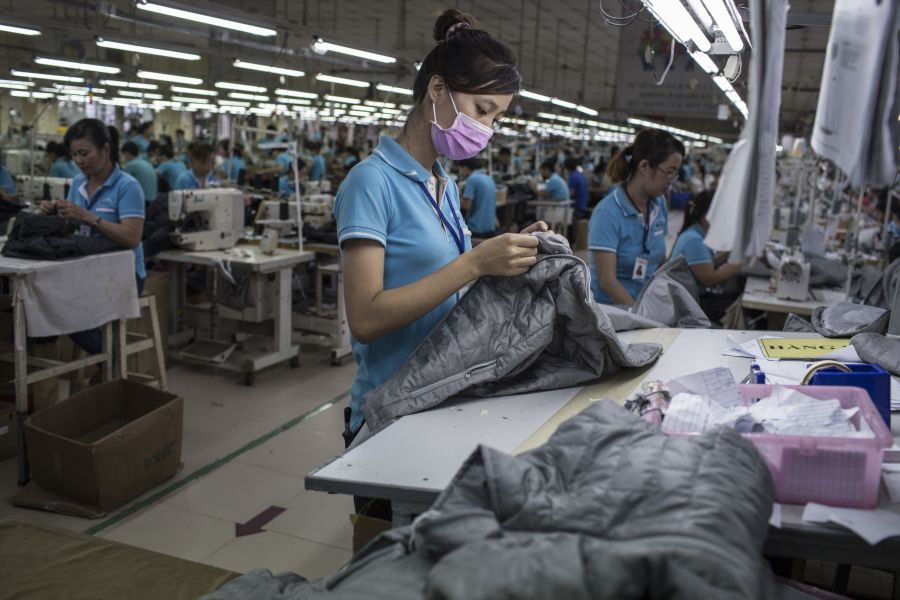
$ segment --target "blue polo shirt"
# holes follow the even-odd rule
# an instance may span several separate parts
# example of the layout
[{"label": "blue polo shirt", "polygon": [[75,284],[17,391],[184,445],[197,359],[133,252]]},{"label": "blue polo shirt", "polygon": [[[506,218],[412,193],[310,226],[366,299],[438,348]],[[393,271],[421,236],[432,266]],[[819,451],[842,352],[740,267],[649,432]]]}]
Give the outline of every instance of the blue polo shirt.
[{"label": "blue polo shirt", "polygon": [[548,179],[545,184],[545,189],[549,196],[549,200],[568,201],[570,197],[569,192],[569,188],[564,179],[557,173],[553,173]]},{"label": "blue polo shirt", "polygon": [[16,194],[16,188],[14,180],[9,171],[4,167],[0,165],[0,188],[5,194],[14,195]]},{"label": "blue polo shirt", "polygon": [[586,210],[588,202],[588,185],[584,174],[576,170],[570,173],[568,180],[568,187],[572,194],[572,198],[574,201],[574,208],[577,210]]},{"label": "blue polo shirt", "polygon": [[187,168],[184,163],[177,159],[173,158],[166,161],[159,165],[156,170],[159,176],[160,176],[168,183],[170,190],[176,189],[178,177],[187,170]]},{"label": "blue polo shirt", "polygon": [[493,180],[482,168],[473,172],[465,182],[462,197],[472,200],[472,205],[467,220],[470,230],[475,234],[493,233],[496,228],[496,187]]},{"label": "blue polo shirt", "polygon": [[227,178],[233,180],[237,180],[240,170],[246,169],[246,163],[243,159],[233,155],[231,158],[224,161],[223,166],[223,171],[227,174]]},{"label": "blue polo shirt", "polygon": [[287,173],[291,168],[292,158],[287,152],[281,152],[276,156],[275,161],[277,165],[281,166],[283,173]]},{"label": "blue polo shirt", "polygon": [[69,161],[63,158],[55,160],[50,169],[48,174],[50,177],[73,178],[78,172],[73,170]]},{"label": "blue polo shirt", "polygon": [[[195,189],[200,189],[200,181],[194,173],[192,169],[187,169],[177,178],[176,183],[172,190]],[[205,183],[206,188],[219,183],[211,172],[206,176]]]},{"label": "blue polo shirt", "polygon": [[[69,191],[68,200],[88,210],[93,214],[116,225],[126,218],[145,218],[145,203],[140,185],[135,178],[123,171],[116,165],[107,180],[88,199],[87,190],[87,177],[82,173],[74,178]],[[135,259],[135,273],[142,279],[146,277],[142,243],[134,249]],[[105,237],[98,231],[91,228],[90,233],[91,237]]]},{"label": "blue polo shirt", "polygon": [[[647,230],[646,252],[643,241],[645,228],[642,217],[625,193],[622,185],[616,185],[612,190],[594,209],[589,222],[588,246],[590,251],[591,287],[595,301],[604,304],[614,304],[613,300],[600,288],[593,252],[604,251],[616,254],[616,277],[633,298],[637,299],[644,285],[651,277],[664,258],[666,252],[665,237],[667,230],[667,210],[664,195],[651,199],[649,205],[650,224]],[[648,261],[644,279],[633,279],[635,260],[644,256]]]},{"label": "blue polo shirt", "polygon": [[310,181],[320,181],[325,177],[326,165],[324,157],[320,154],[316,154],[312,159],[309,177]]},{"label": "blue polo shirt", "polygon": [[[411,284],[440,269],[461,255],[452,236],[447,232],[420,185],[428,181],[430,173],[390,137],[382,137],[375,151],[351,170],[337,192],[334,209],[339,243],[356,238],[374,240],[385,247],[383,286],[386,291]],[[456,304],[455,293],[419,319],[368,344],[351,339],[358,368],[351,390],[351,428],[356,432],[363,422],[362,404],[364,395],[388,379],[410,356],[431,331]],[[439,188],[446,189],[438,207],[449,223],[463,228],[465,249],[471,249],[471,240],[459,210],[459,194],[456,185],[439,163],[434,162],[433,171],[439,179]]]},{"label": "blue polo shirt", "polygon": [[[287,199],[293,197],[295,189],[293,176],[292,174],[280,175],[278,182],[279,192],[279,197]],[[300,187],[300,193],[303,194],[303,185],[301,182]]]},{"label": "blue polo shirt", "polygon": [[690,266],[707,263],[714,263],[714,256],[712,250],[705,245],[704,241],[706,233],[698,222],[679,235],[673,248],[670,258],[674,259],[679,256],[684,256],[687,263]]},{"label": "blue polo shirt", "polygon": [[139,156],[143,158],[147,158],[149,145],[149,140],[141,134],[137,134],[132,140],[139,148]]},{"label": "blue polo shirt", "polygon": [[145,202],[151,202],[156,198],[158,187],[157,175],[150,162],[143,158],[139,157],[125,163],[122,168],[127,173],[133,176],[140,184]]}]

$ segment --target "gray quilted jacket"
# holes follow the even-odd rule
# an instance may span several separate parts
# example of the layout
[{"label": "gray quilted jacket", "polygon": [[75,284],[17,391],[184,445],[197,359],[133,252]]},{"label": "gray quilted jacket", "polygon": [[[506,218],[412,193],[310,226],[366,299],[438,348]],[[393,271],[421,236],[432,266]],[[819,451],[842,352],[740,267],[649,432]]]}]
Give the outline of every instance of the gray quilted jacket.
[{"label": "gray quilted jacket", "polygon": [[369,431],[374,433],[399,417],[429,409],[456,395],[471,397],[489,397],[563,388],[582,384],[623,368],[644,366],[656,360],[662,351],[658,344],[624,344],[619,341],[612,323],[601,306],[593,302],[590,290],[590,273],[584,262],[572,254],[565,238],[554,234],[536,234],[540,242],[538,262],[524,275],[517,277],[481,277],[394,375],[364,397],[364,415]]}]

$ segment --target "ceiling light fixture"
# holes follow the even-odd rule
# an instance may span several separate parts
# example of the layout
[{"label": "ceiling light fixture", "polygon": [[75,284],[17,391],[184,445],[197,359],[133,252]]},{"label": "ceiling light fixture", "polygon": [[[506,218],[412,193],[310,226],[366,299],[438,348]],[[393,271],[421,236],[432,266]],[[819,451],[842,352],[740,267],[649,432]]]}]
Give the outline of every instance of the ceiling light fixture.
[{"label": "ceiling light fixture", "polygon": [[345,97],[330,95],[325,95],[324,98],[325,100],[338,103],[349,104],[359,104],[360,100],[353,98]]},{"label": "ceiling light fixture", "polygon": [[137,78],[146,79],[157,80],[172,83],[181,83],[189,85],[203,85],[203,80],[199,78],[173,75],[163,73],[141,70],[137,72]]},{"label": "ceiling light fixture", "polygon": [[171,91],[181,93],[193,94],[205,96],[217,96],[218,92],[213,90],[209,90],[189,87],[175,86],[170,86]]},{"label": "ceiling light fixture", "polygon": [[30,88],[25,83],[31,83],[32,86],[34,84],[30,82],[14,83],[4,80],[0,80],[0,88],[16,90],[26,91]]},{"label": "ceiling light fixture", "polygon": [[98,37],[95,44],[100,47],[132,52],[140,54],[147,54],[185,60],[195,61],[200,59],[200,55],[195,53],[191,53],[138,45],[108,40]]},{"label": "ceiling light fixture", "polygon": [[531,92],[526,90],[522,90],[519,92],[519,96],[530,99],[543,102],[551,102],[551,97],[536,93]]},{"label": "ceiling light fixture", "polygon": [[250,102],[232,100],[220,99],[216,101],[218,104],[227,106],[248,107],[252,106]]},{"label": "ceiling light fixture", "polygon": [[690,51],[689,53],[693,60],[705,71],[710,74],[718,73],[719,69],[715,62],[710,57],[710,56],[704,53],[695,51]]},{"label": "ceiling light fixture", "polygon": [[32,36],[36,36],[41,35],[41,31],[36,28],[28,26],[15,25],[8,22],[0,22],[0,32],[2,32]]},{"label": "ceiling light fixture", "polygon": [[235,59],[233,63],[234,67],[288,76],[295,77],[302,77],[306,75],[304,71],[279,67],[269,66],[261,64],[247,62]]},{"label": "ceiling light fixture", "polygon": [[377,84],[375,88],[379,91],[394,93],[411,96],[413,95],[413,90],[384,84]]},{"label": "ceiling light fixture", "polygon": [[22,97],[40,99],[46,99],[51,98],[55,95],[53,93],[41,92],[34,92],[18,90],[11,90],[9,95],[16,97]]},{"label": "ceiling light fixture", "polygon": [[368,82],[357,80],[323,74],[316,74],[316,80],[331,83],[363,88],[368,88],[371,84]]},{"label": "ceiling light fixture", "polygon": [[13,76],[28,78],[40,79],[78,83],[83,83],[84,79],[80,77],[70,76],[65,76],[52,74],[24,71],[13,69],[10,71]]},{"label": "ceiling light fixture", "polygon": [[574,103],[562,100],[558,98],[552,98],[551,103],[565,108],[574,109],[578,106]]},{"label": "ceiling light fixture", "polygon": [[115,87],[138,89],[143,89],[154,90],[158,89],[158,84],[151,84],[134,82],[130,82],[118,80],[104,80],[99,81],[100,84]]},{"label": "ceiling light fixture", "polygon": [[229,82],[219,81],[221,82],[215,82],[214,87],[222,89],[250,92],[262,93],[267,91],[266,87]]},{"label": "ceiling light fixture", "polygon": [[286,89],[276,89],[274,93],[277,95],[294,97],[301,98],[306,98],[313,99],[318,98],[318,94],[314,93],[298,91]]},{"label": "ceiling light fixture", "polygon": [[741,52],[745,46],[738,32],[734,22],[723,0],[703,0],[703,3],[718,27],[724,36],[727,43],[735,53]]},{"label": "ceiling light fixture", "polygon": [[708,52],[712,47],[710,41],[684,6],[677,0],[643,0],[644,3],[653,14],[673,36],[676,40],[685,45],[691,40],[701,52]]},{"label": "ceiling light fixture", "polygon": [[593,116],[597,116],[599,114],[598,111],[589,108],[581,105],[576,106],[577,111]]},{"label": "ceiling light fixture", "polygon": [[49,58],[45,57],[35,57],[34,63],[46,66],[52,66],[76,70],[82,70],[112,74],[117,74],[121,72],[121,68],[74,61]]},{"label": "ceiling light fixture", "polygon": [[236,99],[257,101],[266,102],[270,99],[269,96],[263,95],[257,95],[245,93],[237,92],[228,93],[228,97]]},{"label": "ceiling light fixture", "polygon": [[216,17],[193,11],[184,10],[173,6],[169,6],[156,1],[138,0],[135,5],[138,9],[204,24],[233,30],[260,36],[268,37],[277,35],[277,31],[273,29],[227,19]]},{"label": "ceiling light fixture", "polygon": [[323,54],[330,51],[387,64],[396,63],[397,59],[392,57],[362,50],[352,48],[323,41],[321,38],[316,38],[312,48],[316,53]]}]

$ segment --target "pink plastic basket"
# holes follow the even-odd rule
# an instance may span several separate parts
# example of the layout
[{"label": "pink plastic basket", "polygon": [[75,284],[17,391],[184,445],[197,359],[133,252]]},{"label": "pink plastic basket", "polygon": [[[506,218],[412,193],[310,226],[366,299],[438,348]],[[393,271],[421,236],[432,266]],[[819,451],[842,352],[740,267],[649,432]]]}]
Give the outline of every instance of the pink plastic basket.
[{"label": "pink plastic basket", "polygon": [[[775,501],[791,504],[819,503],[834,506],[861,508],[874,508],[877,504],[884,450],[892,445],[893,438],[866,391],[856,387],[808,386],[783,386],[792,389],[797,389],[807,396],[819,399],[837,399],[844,409],[859,407],[859,412],[851,420],[858,429],[863,418],[874,434],[874,438],[852,438],[789,436],[760,433],[743,435],[753,442],[768,465],[774,483]],[[740,385],[740,390],[745,402],[770,396],[773,385]]]}]

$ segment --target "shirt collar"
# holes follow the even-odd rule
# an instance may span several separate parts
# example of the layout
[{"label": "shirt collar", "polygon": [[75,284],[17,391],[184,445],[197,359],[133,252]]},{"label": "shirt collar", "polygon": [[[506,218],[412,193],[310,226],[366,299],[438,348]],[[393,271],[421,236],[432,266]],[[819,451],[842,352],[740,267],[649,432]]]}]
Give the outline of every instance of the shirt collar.
[{"label": "shirt collar", "polygon": [[[99,188],[94,193],[95,198],[103,189],[115,186],[121,175],[121,171],[118,165],[114,164],[113,170],[109,176]],[[79,191],[85,199],[89,202],[91,201],[91,197],[87,194],[87,187],[88,179],[87,176],[79,188]]]},{"label": "shirt collar", "polygon": [[[625,192],[624,188],[624,184],[619,184],[614,188],[613,197],[620,210],[622,210],[623,216],[630,217],[636,217],[640,214]],[[659,205],[660,196],[649,200],[649,205],[651,217],[655,216],[653,209]]]},{"label": "shirt collar", "polygon": [[[405,176],[418,182],[424,183],[430,178],[431,174],[402,147],[392,138],[383,135],[373,153],[390,166]],[[442,165],[436,160],[433,165],[433,169],[436,175],[442,179],[447,179],[447,175]]]}]

